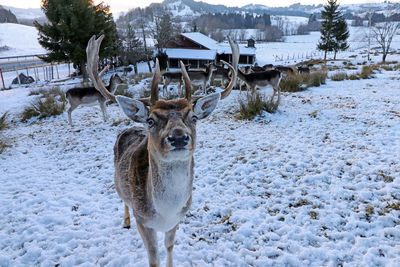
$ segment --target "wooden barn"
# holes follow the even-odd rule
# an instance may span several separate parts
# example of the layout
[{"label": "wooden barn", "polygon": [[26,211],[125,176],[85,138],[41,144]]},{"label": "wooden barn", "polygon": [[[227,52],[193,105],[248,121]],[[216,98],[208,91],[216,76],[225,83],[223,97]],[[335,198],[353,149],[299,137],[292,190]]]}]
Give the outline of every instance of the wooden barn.
[{"label": "wooden barn", "polygon": [[[168,63],[167,68],[172,69],[179,68],[179,62],[181,59],[184,64],[190,64],[192,68],[204,68],[204,65],[210,62],[218,63],[222,59],[231,63],[232,52],[228,42],[218,43],[218,42],[199,32],[192,32],[180,34],[176,40],[169,42],[164,50],[168,56]],[[256,50],[255,47],[251,47],[239,46],[240,53],[239,64],[242,65],[252,65],[255,61]]]}]

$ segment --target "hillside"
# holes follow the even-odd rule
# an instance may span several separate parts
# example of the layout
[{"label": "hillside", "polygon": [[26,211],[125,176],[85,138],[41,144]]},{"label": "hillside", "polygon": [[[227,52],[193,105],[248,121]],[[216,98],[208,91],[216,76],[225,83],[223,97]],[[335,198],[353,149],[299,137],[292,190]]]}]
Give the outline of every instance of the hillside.
[{"label": "hillside", "polygon": [[5,22],[12,23],[17,23],[17,17],[9,10],[0,5],[0,23],[7,23]]},{"label": "hillside", "polygon": [[36,28],[31,26],[27,26],[18,24],[8,23],[0,23],[0,39],[2,44],[7,46],[11,49],[4,51],[0,51],[0,56],[4,57],[7,56],[28,55],[37,54],[41,54],[46,53],[46,50],[40,46],[37,39],[38,37],[38,33]]}]

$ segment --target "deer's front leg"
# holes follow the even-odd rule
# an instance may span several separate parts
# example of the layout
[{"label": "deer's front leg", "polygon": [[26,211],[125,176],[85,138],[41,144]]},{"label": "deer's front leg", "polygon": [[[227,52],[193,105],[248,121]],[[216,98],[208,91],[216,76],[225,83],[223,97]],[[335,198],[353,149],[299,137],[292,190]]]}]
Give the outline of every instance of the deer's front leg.
[{"label": "deer's front leg", "polygon": [[166,250],[167,250],[167,262],[166,266],[169,267],[173,267],[173,251],[175,235],[176,231],[178,228],[178,223],[174,228],[167,232],[165,234],[164,242]]},{"label": "deer's front leg", "polygon": [[149,266],[152,267],[156,267],[160,266],[160,262],[158,257],[157,240],[157,233],[155,230],[146,227],[137,221],[136,220],[137,226],[137,227],[142,238],[144,244],[147,250],[149,262]]}]

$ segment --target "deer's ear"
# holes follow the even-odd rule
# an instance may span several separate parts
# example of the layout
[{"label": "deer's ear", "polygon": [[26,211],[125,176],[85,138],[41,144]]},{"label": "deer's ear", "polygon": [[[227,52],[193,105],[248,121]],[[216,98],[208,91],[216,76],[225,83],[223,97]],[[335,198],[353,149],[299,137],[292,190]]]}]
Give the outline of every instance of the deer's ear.
[{"label": "deer's ear", "polygon": [[146,121],[148,117],[148,111],[145,105],[141,102],[137,100],[127,97],[118,95],[116,98],[117,102],[121,108],[124,113],[131,119],[136,122],[146,122]]},{"label": "deer's ear", "polygon": [[195,115],[200,119],[201,119],[205,118],[211,114],[216,107],[218,102],[220,98],[220,93],[215,93],[204,97],[198,100],[195,105],[193,110]]}]

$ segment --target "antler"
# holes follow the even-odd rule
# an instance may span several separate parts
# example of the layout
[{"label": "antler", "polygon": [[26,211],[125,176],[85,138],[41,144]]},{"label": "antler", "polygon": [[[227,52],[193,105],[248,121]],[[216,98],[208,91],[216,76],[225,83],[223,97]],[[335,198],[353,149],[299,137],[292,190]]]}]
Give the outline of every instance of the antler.
[{"label": "antler", "polygon": [[232,53],[232,65],[222,60],[221,61],[224,65],[228,66],[232,74],[231,79],[227,87],[221,94],[221,99],[227,98],[226,97],[230,94],[235,83],[237,78],[237,73],[239,58],[240,55],[239,48],[238,44],[230,39],[229,35],[228,40],[231,47]]},{"label": "antler", "polygon": [[[87,70],[90,77],[94,84],[94,86],[105,98],[110,100],[116,102],[115,96],[107,90],[102,80],[102,78],[107,70],[109,70],[109,66],[106,66],[99,74],[98,72],[99,51],[101,43],[105,36],[103,33],[97,40],[94,34],[89,41],[86,49],[87,57]],[[156,59],[155,70],[152,81],[151,86],[151,98],[141,98],[137,99],[147,106],[154,105],[158,99],[158,85],[160,81],[161,77],[159,63],[158,59]]]},{"label": "antler", "polygon": [[103,83],[102,78],[107,70],[110,68],[107,65],[99,74],[98,71],[99,51],[101,43],[105,36],[103,34],[96,41],[94,34],[90,39],[87,46],[86,50],[87,56],[87,70],[90,77],[93,82],[95,87],[105,98],[110,100],[116,102],[115,96],[108,91]]},{"label": "antler", "polygon": [[181,69],[183,80],[184,80],[185,88],[185,97],[190,103],[191,99],[192,87],[190,79],[186,70],[185,66],[181,60],[180,63]]}]

